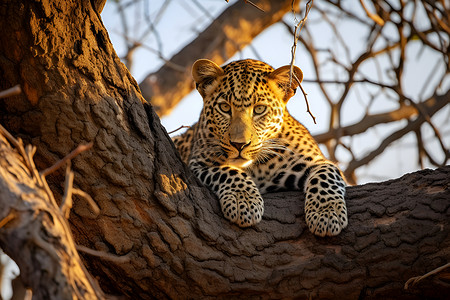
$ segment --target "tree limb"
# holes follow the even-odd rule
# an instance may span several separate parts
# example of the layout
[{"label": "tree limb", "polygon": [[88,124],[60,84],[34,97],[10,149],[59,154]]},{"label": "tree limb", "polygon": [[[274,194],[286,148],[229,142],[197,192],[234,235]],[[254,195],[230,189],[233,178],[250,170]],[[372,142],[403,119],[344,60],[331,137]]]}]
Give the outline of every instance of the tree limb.
[{"label": "tree limb", "polygon": [[[417,118],[409,123],[401,129],[396,131],[384,139],[377,148],[372,151],[364,156],[363,158],[352,160],[348,165],[343,174],[351,178],[353,173],[359,166],[368,164],[372,160],[379,155],[393,142],[399,139],[405,135],[410,132],[418,129],[426,121],[428,116],[430,117],[434,115],[440,109],[449,103],[448,100],[450,96],[450,89],[445,95],[435,96],[431,99],[435,99],[431,103],[435,102],[439,104],[428,108],[427,115],[419,114]],[[445,155],[445,162],[448,157],[448,153],[444,153]]]},{"label": "tree limb", "polygon": [[[417,109],[411,105],[404,104],[397,109],[389,112],[370,115],[365,116],[362,120],[354,124],[339,128],[339,129],[331,130],[325,133],[314,135],[315,140],[319,143],[324,143],[336,136],[336,131],[339,130],[339,134],[342,136],[351,136],[362,133],[376,125],[388,123],[410,118],[417,115],[418,113]],[[450,91],[443,95],[432,97],[422,103],[418,103],[417,105],[423,108],[428,113],[437,111],[448,104],[448,97],[450,97]]]}]

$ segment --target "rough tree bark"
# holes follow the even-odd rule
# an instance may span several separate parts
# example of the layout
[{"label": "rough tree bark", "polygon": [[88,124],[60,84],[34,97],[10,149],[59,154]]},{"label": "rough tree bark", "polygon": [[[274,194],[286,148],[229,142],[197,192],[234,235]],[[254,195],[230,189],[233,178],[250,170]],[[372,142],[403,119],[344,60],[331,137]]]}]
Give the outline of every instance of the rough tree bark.
[{"label": "rough tree bark", "polygon": [[[270,298],[309,297],[353,299],[382,297],[391,298],[417,298],[425,295],[444,299],[448,285],[440,281],[425,281],[411,290],[403,291],[403,285],[408,278],[423,274],[446,263],[449,259],[450,239],[449,167],[433,171],[423,171],[389,182],[348,188],[349,226],[339,237],[321,239],[311,235],[305,228],[302,195],[297,193],[266,194],[266,212],[263,221],[254,228],[240,229],[222,218],[216,198],[194,178],[181,161],[151,106],[145,104],[136,83],[115,54],[94,5],[86,1],[4,1],[0,9],[0,26],[5,32],[0,38],[0,88],[5,89],[20,83],[24,94],[3,100],[0,104],[0,122],[15,135],[37,146],[36,163],[41,170],[55,163],[79,144],[93,141],[93,149],[77,156],[72,162],[76,186],[91,195],[102,211],[96,216],[87,202],[75,196],[70,221],[76,243],[102,252],[126,257],[127,262],[112,261],[85,254],[83,258],[88,270],[98,281],[105,292],[135,299],[166,298]],[[63,170],[46,177],[58,200],[63,193]],[[1,194],[0,221],[11,212],[10,198]],[[8,223],[0,231],[0,236],[15,223]],[[1,247],[7,249],[8,240],[1,239]],[[20,249],[7,252],[13,257]]]},{"label": "rough tree bark", "polygon": [[[435,278],[407,291],[401,290],[408,278],[445,264],[448,258],[450,245],[449,235],[450,205],[449,196],[450,170],[450,166],[435,171],[425,170],[384,183],[348,188],[348,199],[350,226],[338,238],[320,239],[313,236],[305,229],[299,192],[266,195],[266,214],[262,223],[255,228],[243,230],[227,224],[218,214],[217,204],[207,205],[210,210],[199,217],[201,228],[188,225],[187,217],[174,215],[173,219],[155,224],[158,230],[147,233],[151,243],[138,249],[131,249],[122,260],[107,258],[111,255],[104,252],[98,276],[106,271],[114,275],[114,282],[126,271],[129,287],[145,289],[125,292],[118,290],[114,292],[133,298],[249,298],[368,299],[411,299],[425,297],[444,299],[448,296],[448,284]],[[103,297],[80,264],[61,212],[39,181],[39,176],[29,170],[18,154],[11,149],[0,134],[0,228],[0,246],[20,265],[23,281],[32,288],[37,299],[71,299],[72,293],[80,299],[94,299]],[[133,243],[133,237],[129,237],[126,242]],[[151,288],[153,281],[159,284]],[[105,278],[96,277],[104,282]]]},{"label": "rough tree bark", "polygon": [[264,12],[243,1],[239,1],[228,8],[201,33],[198,37],[176,54],[156,72],[147,76],[139,85],[143,95],[153,106],[155,110],[160,117],[167,114],[190,92],[195,88],[191,78],[191,67],[198,58],[206,58],[211,59],[217,63],[222,64],[232,57],[236,52],[241,50],[250,43],[259,34],[270,26],[281,20],[286,13],[297,7],[299,0],[262,0],[257,2],[258,7],[263,8]]}]

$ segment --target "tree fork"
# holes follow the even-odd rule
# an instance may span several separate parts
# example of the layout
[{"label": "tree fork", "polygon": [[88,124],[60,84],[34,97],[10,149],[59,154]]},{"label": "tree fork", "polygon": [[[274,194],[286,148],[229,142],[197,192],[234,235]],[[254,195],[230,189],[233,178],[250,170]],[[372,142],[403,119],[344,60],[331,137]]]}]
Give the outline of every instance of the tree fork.
[{"label": "tree fork", "polygon": [[[340,297],[349,299],[382,297],[393,298],[426,296],[444,298],[447,285],[433,277],[422,281],[410,290],[404,292],[403,285],[411,277],[422,275],[448,262],[450,245],[449,232],[449,167],[419,172],[388,182],[348,188],[349,227],[338,237],[320,239],[309,233],[304,222],[302,193],[265,194],[266,212],[263,221],[255,228],[241,229],[227,222],[221,215],[218,202],[209,190],[202,186],[181,161],[152,107],[145,103],[134,80],[117,57],[94,6],[88,1],[5,1],[0,12],[0,26],[5,30],[0,39],[0,85],[1,91],[20,83],[23,93],[0,101],[0,121],[9,131],[38,147],[35,159],[39,169],[44,170],[66,155],[79,144],[94,142],[89,153],[83,152],[71,161],[75,177],[74,186],[90,194],[100,209],[98,217],[87,202],[75,196],[70,221],[76,243],[106,255],[102,258],[88,254],[82,256],[89,272],[97,279],[105,292],[139,299],[197,297],[235,298]],[[62,198],[64,174],[58,171],[47,177],[57,199]],[[108,255],[127,257],[123,260],[109,260]],[[0,210],[0,220],[4,219],[10,211]],[[9,198],[1,196],[0,200],[3,204]],[[13,226],[10,220],[5,226]]]}]

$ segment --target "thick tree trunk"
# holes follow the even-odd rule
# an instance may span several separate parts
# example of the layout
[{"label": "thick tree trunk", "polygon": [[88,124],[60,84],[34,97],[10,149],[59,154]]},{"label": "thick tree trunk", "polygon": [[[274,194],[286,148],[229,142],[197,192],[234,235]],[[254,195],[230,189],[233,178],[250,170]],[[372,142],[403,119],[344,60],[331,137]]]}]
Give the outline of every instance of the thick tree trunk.
[{"label": "thick tree trunk", "polygon": [[[230,224],[222,217],[216,198],[194,178],[181,161],[152,108],[144,103],[136,83],[115,54],[97,12],[88,1],[4,1],[0,10],[0,26],[5,32],[0,38],[0,88],[5,89],[20,83],[24,94],[3,100],[0,104],[0,122],[9,130],[37,147],[36,162],[40,170],[48,167],[67,154],[79,144],[93,141],[93,149],[77,156],[72,162],[76,186],[91,195],[100,208],[100,214],[96,216],[87,202],[75,196],[70,222],[77,243],[104,253],[122,256],[124,260],[113,260],[84,254],[83,258],[89,271],[99,282],[105,292],[135,299],[166,298],[305,298],[312,297],[349,299],[383,297],[392,298],[430,296],[443,299],[446,285],[438,281],[425,281],[411,290],[403,291],[403,285],[409,277],[421,275],[446,263],[449,259],[450,245],[449,231],[450,209],[449,193],[450,167],[408,175],[396,181],[348,188],[349,226],[339,237],[320,239],[305,230],[302,195],[298,192],[265,195],[266,211],[263,221],[254,228],[242,229]],[[47,178],[58,200],[63,193],[64,172],[58,171]],[[0,222],[10,213],[9,198],[11,194],[3,190],[0,199]],[[14,224],[8,222],[0,231],[1,235]],[[7,253],[13,257],[22,249],[12,249]],[[2,238],[0,246],[5,249],[9,239]]]},{"label": "thick tree trunk", "polygon": [[156,72],[148,75],[139,85],[143,95],[153,106],[160,117],[167,114],[189,93],[194,89],[191,73],[191,67],[198,58],[208,58],[219,64],[226,62],[237,52],[245,48],[259,34],[267,28],[281,20],[285,14],[298,7],[298,0],[261,0],[255,2],[264,12],[259,10],[245,1],[239,1],[228,8],[189,44],[176,54]]}]

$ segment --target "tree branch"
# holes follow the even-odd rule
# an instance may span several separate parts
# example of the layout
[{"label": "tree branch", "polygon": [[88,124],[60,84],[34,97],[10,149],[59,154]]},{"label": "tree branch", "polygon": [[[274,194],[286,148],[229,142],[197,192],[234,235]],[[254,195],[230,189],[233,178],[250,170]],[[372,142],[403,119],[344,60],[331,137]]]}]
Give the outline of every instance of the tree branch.
[{"label": "tree branch", "polygon": [[36,299],[71,299],[75,295],[81,299],[103,299],[103,293],[87,272],[79,257],[66,220],[61,210],[49,199],[44,187],[38,179],[29,173],[23,171],[30,167],[27,163],[23,163],[28,159],[13,150],[0,131],[0,246],[18,265],[21,271],[21,279],[27,288],[31,288]]},{"label": "tree branch", "polygon": [[[388,123],[410,118],[419,114],[417,110],[413,105],[404,104],[397,109],[389,112],[370,115],[366,115],[362,120],[354,124],[313,136],[318,143],[325,143],[336,136],[336,130],[339,130],[339,134],[342,136],[351,136],[362,133],[376,125]],[[447,91],[447,93],[441,96],[433,97],[422,103],[418,103],[417,105],[423,108],[426,112],[439,110],[448,104],[448,100],[444,97],[449,96],[450,91]]]},{"label": "tree branch", "polygon": [[[434,106],[428,110],[426,115],[420,114],[418,116],[415,120],[408,123],[409,124],[397,131],[396,131],[383,140],[378,147],[366,155],[362,158],[351,161],[345,170],[343,175],[351,177],[355,169],[362,165],[366,165],[372,160],[380,154],[393,142],[400,139],[405,135],[410,132],[418,129],[425,121],[426,123],[427,118],[432,116],[443,107],[449,103],[448,100],[450,96],[450,89],[445,95],[435,96],[433,97],[438,105]],[[447,161],[448,153],[444,153]]]}]

